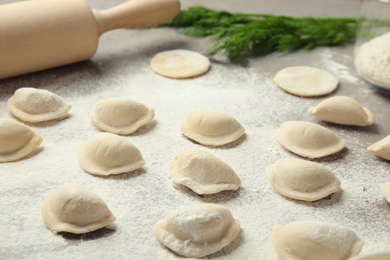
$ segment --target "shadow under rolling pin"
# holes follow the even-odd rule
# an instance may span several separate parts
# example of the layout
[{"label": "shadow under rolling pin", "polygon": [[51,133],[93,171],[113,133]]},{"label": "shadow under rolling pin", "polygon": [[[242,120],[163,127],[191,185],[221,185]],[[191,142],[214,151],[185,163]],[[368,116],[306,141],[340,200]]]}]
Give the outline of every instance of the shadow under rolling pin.
[{"label": "shadow under rolling pin", "polygon": [[157,25],[174,17],[180,10],[180,0],[131,0],[113,8],[99,11],[91,9],[86,0],[34,0],[0,5],[0,79],[6,78],[65,65],[89,59],[95,54],[98,44],[99,36],[109,30],[121,28],[143,28]]}]

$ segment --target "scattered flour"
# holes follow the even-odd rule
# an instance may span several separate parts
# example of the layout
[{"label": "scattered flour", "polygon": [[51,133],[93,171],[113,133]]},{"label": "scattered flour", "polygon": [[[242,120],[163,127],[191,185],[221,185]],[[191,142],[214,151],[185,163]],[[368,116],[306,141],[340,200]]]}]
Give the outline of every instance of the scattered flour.
[{"label": "scattered flour", "polygon": [[[321,62],[326,70],[330,72],[335,75],[339,80],[344,81],[352,83],[359,83],[360,79],[359,78],[352,75],[351,76],[350,70],[347,66],[338,62],[334,60],[332,53],[329,48],[326,48],[322,51],[321,56]],[[346,57],[350,59],[350,56]]]},{"label": "scattered flour", "polygon": [[[160,245],[153,233],[153,226],[157,221],[176,208],[198,202],[218,203],[229,208],[235,218],[241,223],[242,231],[230,245],[213,255],[213,259],[277,259],[271,241],[271,234],[273,226],[309,218],[313,220],[336,223],[353,229],[365,242],[362,254],[380,251],[390,250],[390,246],[386,238],[390,229],[389,214],[390,207],[380,191],[378,184],[389,181],[388,164],[365,151],[368,145],[388,134],[388,125],[379,121],[373,127],[357,128],[325,124],[347,141],[347,149],[336,155],[318,161],[340,178],[343,192],[316,202],[298,202],[286,199],[275,192],[269,183],[265,171],[266,166],[282,158],[295,156],[282,148],[273,138],[275,130],[284,122],[290,120],[302,120],[317,122],[306,112],[308,108],[318,103],[318,99],[306,99],[286,94],[272,83],[268,73],[274,73],[281,60],[273,59],[260,59],[261,65],[250,69],[214,62],[210,71],[201,77],[185,80],[173,80],[157,75],[148,67],[153,54],[173,46],[161,45],[167,37],[164,30],[154,29],[146,32],[128,30],[113,32],[102,40],[100,50],[92,61],[0,82],[0,118],[11,118],[5,103],[18,87],[36,87],[49,90],[63,97],[72,105],[70,117],[52,125],[32,125],[33,129],[43,137],[42,149],[32,156],[21,161],[0,164],[0,195],[1,199],[0,226],[1,239],[0,254],[2,259],[79,259],[85,256],[97,259],[115,258],[120,259],[183,259]],[[76,153],[80,145],[100,131],[90,122],[89,111],[98,100],[113,97],[127,97],[149,105],[154,108],[156,113],[154,122],[131,135],[125,137],[140,149],[146,163],[144,167],[135,173],[101,178],[86,174],[78,165]],[[103,199],[117,218],[118,230],[79,236],[58,236],[47,230],[42,220],[40,210],[45,197],[64,182],[75,182],[87,187]],[[242,181],[242,188],[236,191],[212,195],[198,196],[193,193],[174,189],[168,177],[169,165],[176,153],[188,147],[198,147],[208,151],[229,164],[235,171]],[[181,136],[179,125],[189,111],[204,109],[223,112],[236,118],[246,129],[246,135],[240,142],[221,148],[202,147]],[[381,106],[383,115],[378,112],[375,118],[381,118],[390,109],[390,104],[377,96],[367,96],[362,88],[354,86],[349,89],[342,83],[336,94],[354,93],[355,96],[368,97]],[[324,59],[323,69],[338,69],[338,74],[348,79],[354,79],[348,73],[348,69],[334,63],[330,67],[333,57],[323,58],[329,54],[325,49],[311,58]],[[195,46],[197,39],[180,37],[183,46]],[[115,42],[115,47],[125,54],[114,56],[108,41]],[[140,53],[137,39],[147,42],[144,52]],[[301,59],[291,54],[295,61]]]}]

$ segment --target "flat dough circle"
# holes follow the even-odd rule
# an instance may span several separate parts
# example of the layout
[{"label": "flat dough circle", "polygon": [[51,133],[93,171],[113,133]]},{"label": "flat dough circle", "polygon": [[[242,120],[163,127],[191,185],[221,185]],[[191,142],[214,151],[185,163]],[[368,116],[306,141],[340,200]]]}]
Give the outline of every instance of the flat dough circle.
[{"label": "flat dough circle", "polygon": [[318,68],[307,66],[292,66],[281,70],[274,76],[274,81],[280,88],[289,93],[297,96],[308,97],[321,96],[329,94],[333,92],[337,88],[338,84],[338,79],[332,74],[328,72]]},{"label": "flat dough circle", "polygon": [[180,79],[190,78],[202,75],[206,73],[210,69],[211,64],[208,58],[196,52],[185,50],[173,50],[161,52],[155,55],[151,61],[151,67],[154,72],[161,75],[169,78]]}]

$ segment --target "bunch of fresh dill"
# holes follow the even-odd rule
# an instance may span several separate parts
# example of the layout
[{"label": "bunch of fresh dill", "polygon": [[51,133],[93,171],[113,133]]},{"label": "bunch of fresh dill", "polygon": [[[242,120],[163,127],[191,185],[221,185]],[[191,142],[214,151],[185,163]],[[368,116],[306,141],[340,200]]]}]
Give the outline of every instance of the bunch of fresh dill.
[{"label": "bunch of fresh dill", "polygon": [[215,44],[204,55],[211,56],[221,52],[231,61],[245,65],[247,65],[249,57],[260,57],[275,52],[283,52],[292,51],[300,49],[311,49],[317,46],[332,46],[354,41],[356,34],[357,19],[351,18],[325,18],[303,17],[294,17],[260,14],[231,13],[224,11],[218,11],[199,6],[195,6],[181,11],[176,17],[161,26],[180,28],[185,34],[198,37],[209,36],[216,40]]}]

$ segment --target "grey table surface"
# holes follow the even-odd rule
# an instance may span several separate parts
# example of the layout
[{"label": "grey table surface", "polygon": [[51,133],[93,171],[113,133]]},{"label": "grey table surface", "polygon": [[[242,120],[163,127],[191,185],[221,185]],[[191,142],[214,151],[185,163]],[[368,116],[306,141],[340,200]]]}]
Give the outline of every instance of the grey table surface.
[{"label": "grey table surface", "polygon": [[[30,125],[45,138],[41,150],[32,156],[16,162],[0,164],[0,259],[175,259],[180,257],[159,244],[152,231],[153,224],[174,208],[194,202],[207,202],[220,203],[230,208],[234,216],[242,223],[242,232],[232,245],[209,257],[215,259],[278,259],[272,247],[270,234],[274,225],[307,218],[343,224],[355,230],[365,242],[362,254],[390,250],[389,236],[390,222],[389,207],[377,185],[390,180],[388,163],[365,151],[367,146],[390,134],[389,116],[390,98],[380,93],[360,80],[353,66],[353,44],[329,48],[325,47],[285,54],[277,54],[251,60],[249,68],[245,68],[219,60],[212,60],[212,70],[204,76],[186,81],[169,80],[156,75],[148,69],[150,60],[157,52],[172,49],[187,49],[203,53],[211,46],[213,40],[188,37],[173,29],[154,28],[142,30],[121,29],[105,33],[101,36],[97,52],[91,60],[63,67],[8,79],[0,80],[0,118],[12,118],[5,103],[18,87],[33,87],[47,89],[63,97],[73,105],[70,118],[52,125]],[[170,159],[182,149],[193,144],[180,135],[178,124],[189,111],[200,108],[223,111],[233,115],[246,127],[246,137],[235,146],[224,149],[204,148],[227,161],[243,180],[243,186],[238,192],[200,198],[191,193],[175,190],[167,177]],[[343,192],[328,199],[312,203],[300,203],[283,198],[270,187],[264,172],[266,166],[283,157],[294,157],[273,140],[273,131],[286,120],[302,120],[315,122],[330,128],[347,141],[347,149],[336,155],[317,161],[330,168],[342,181]],[[147,163],[144,169],[133,174],[109,178],[97,178],[84,173],[79,167],[75,158],[77,147],[92,135],[99,132],[90,122],[88,110],[97,100],[115,96],[128,96],[146,103],[156,110],[156,122],[142,131],[127,137],[139,147]],[[320,122],[307,115],[307,109],[325,98],[301,98],[289,95],[273,85],[272,78],[278,70],[291,65],[308,65],[320,67],[336,75],[341,82],[334,95],[348,95],[358,100],[374,114],[375,124],[364,128],[337,126]],[[118,230],[83,236],[54,235],[44,225],[40,215],[40,207],[45,197],[59,185],[65,182],[79,182],[103,197],[118,219]],[[279,14],[297,16],[313,16],[358,17],[360,0],[332,0],[324,1],[293,0],[241,1],[229,0],[210,1],[202,0],[181,0],[182,7],[201,5],[217,9],[242,12]],[[108,8],[123,2],[119,0],[90,0],[90,5],[97,9]],[[0,4],[14,1],[0,0]]]}]

